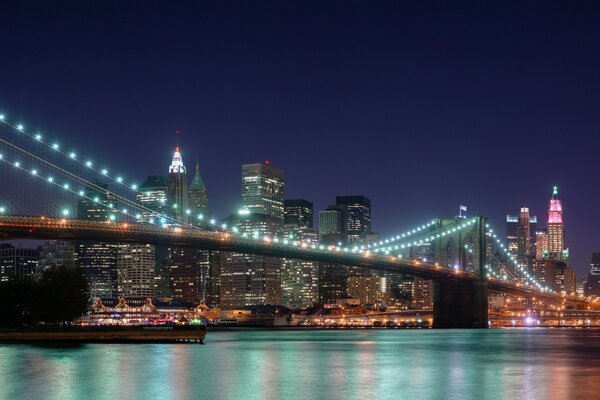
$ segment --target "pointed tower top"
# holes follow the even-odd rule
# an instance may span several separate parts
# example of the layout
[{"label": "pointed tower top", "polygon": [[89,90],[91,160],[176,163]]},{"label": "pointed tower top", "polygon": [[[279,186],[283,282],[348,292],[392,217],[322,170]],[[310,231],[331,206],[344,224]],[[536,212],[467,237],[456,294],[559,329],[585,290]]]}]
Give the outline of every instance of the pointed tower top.
[{"label": "pointed tower top", "polygon": [[199,162],[197,160],[196,165],[195,174],[192,180],[191,184],[189,188],[191,190],[205,190],[206,188],[202,178],[200,174],[199,166]]},{"label": "pointed tower top", "polygon": [[[171,164],[169,167],[169,173],[186,173],[186,169],[183,163],[180,151],[179,145],[177,144],[172,160]],[[179,132],[178,130],[177,133]]]},{"label": "pointed tower top", "polygon": [[555,199],[558,197],[558,190],[557,186],[554,186],[553,189],[552,198]]}]

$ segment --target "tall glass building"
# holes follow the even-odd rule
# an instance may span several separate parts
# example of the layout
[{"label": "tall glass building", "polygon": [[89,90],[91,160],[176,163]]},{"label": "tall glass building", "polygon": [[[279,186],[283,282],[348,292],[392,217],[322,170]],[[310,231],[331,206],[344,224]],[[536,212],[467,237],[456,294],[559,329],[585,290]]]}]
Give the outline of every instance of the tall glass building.
[{"label": "tall glass building", "polygon": [[[90,284],[90,297],[95,298],[116,298],[117,292],[117,245],[113,243],[86,241],[76,242],[77,262],[78,266]],[[117,208],[116,199],[108,190],[108,185],[96,182],[97,188],[86,188],[85,195],[78,199],[78,218],[83,220],[102,221],[117,220]]]},{"label": "tall glass building", "polygon": [[153,223],[158,223],[160,216],[168,215],[170,211],[167,204],[168,190],[168,182],[165,176],[150,176],[140,185],[136,200],[139,205],[144,207],[139,216],[138,222]]},{"label": "tall glass building", "polygon": [[313,203],[303,199],[286,199],[284,202],[284,225],[292,225],[296,227],[313,228]]},{"label": "tall glass building", "polygon": [[242,208],[247,210],[251,213],[265,214],[280,219],[283,223],[284,213],[284,174],[283,170],[275,168],[270,165],[269,160],[262,163],[242,165]]},{"label": "tall glass building", "polygon": [[345,217],[347,242],[352,243],[361,241],[371,230],[371,200],[364,196],[336,196],[336,205],[344,207],[346,212],[346,219]]}]

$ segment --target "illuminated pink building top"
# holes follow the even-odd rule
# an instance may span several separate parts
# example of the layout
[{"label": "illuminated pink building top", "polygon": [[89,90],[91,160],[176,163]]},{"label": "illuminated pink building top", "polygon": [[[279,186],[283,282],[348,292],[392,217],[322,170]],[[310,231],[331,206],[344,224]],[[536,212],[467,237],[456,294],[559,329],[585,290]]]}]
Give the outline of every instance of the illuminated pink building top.
[{"label": "illuminated pink building top", "polygon": [[555,185],[550,203],[548,217],[548,224],[562,224],[562,208],[561,201],[558,197],[557,187]]}]

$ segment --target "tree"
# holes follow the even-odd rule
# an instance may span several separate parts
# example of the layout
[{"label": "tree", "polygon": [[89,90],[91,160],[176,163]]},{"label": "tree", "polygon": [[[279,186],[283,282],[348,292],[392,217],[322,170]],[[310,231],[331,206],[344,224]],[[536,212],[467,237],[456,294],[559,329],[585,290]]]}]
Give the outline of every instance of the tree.
[{"label": "tree", "polygon": [[0,326],[5,327],[18,328],[24,325],[28,325],[32,322],[30,310],[31,299],[35,288],[35,283],[29,279],[15,277],[5,282],[0,282]]},{"label": "tree", "polygon": [[85,313],[89,302],[89,286],[87,281],[80,271],[81,270],[65,267],[56,267],[44,271],[40,280],[36,283],[31,306],[31,313],[34,320],[41,322],[70,323],[72,320],[81,316]]}]

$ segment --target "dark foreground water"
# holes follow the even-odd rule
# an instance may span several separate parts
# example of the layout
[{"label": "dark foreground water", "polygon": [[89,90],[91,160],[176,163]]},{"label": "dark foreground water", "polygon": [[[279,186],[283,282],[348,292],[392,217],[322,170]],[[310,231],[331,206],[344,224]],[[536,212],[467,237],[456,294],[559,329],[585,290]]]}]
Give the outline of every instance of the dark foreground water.
[{"label": "dark foreground water", "polygon": [[172,345],[85,345],[78,347],[49,347],[0,344],[0,399],[351,399],[600,399],[600,330],[550,329],[517,330],[471,330],[467,331],[401,330],[301,330],[291,331],[263,330],[209,331],[205,345],[176,344]]}]

